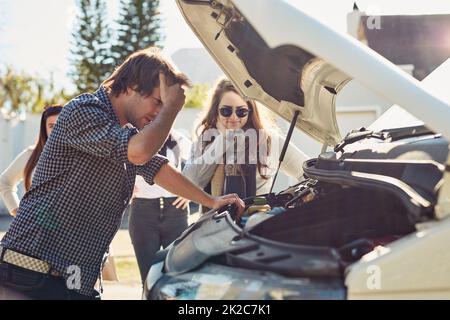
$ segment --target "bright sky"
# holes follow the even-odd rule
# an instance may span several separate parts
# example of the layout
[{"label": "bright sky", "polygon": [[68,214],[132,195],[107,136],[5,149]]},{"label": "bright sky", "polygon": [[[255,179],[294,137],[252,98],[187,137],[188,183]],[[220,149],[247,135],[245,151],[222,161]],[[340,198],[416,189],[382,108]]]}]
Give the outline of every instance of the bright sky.
[{"label": "bright sky", "polygon": [[[0,67],[6,63],[33,74],[48,78],[51,71],[59,84],[67,88],[71,88],[70,81],[67,76],[69,68],[69,58],[71,35],[76,9],[75,0],[0,0]],[[450,13],[450,0],[356,0],[360,10],[373,15],[398,14],[421,14]],[[181,48],[190,47],[201,47],[201,44],[192,33],[179,12],[174,0],[161,0],[161,9],[166,40],[164,52],[169,55]],[[346,14],[352,10],[354,0],[286,0],[289,2],[337,30],[346,32]],[[108,12],[111,22],[117,17],[119,0],[107,0]],[[255,6],[258,2],[266,0],[255,0]]]}]

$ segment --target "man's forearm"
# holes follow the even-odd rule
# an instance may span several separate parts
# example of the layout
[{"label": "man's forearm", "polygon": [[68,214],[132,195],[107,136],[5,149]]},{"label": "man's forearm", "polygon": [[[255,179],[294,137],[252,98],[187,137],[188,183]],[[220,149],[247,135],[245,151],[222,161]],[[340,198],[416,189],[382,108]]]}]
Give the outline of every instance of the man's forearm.
[{"label": "man's forearm", "polygon": [[146,126],[136,135],[132,136],[128,144],[128,158],[130,162],[140,165],[144,164],[150,160],[159,150],[167,138],[177,114],[176,110],[164,107],[155,119],[155,120]]},{"label": "man's forearm", "polygon": [[168,191],[172,193],[190,200],[212,209],[214,200],[211,196],[202,190],[185,177],[178,171],[174,168],[168,164],[164,164],[158,172],[154,179],[155,183]]}]

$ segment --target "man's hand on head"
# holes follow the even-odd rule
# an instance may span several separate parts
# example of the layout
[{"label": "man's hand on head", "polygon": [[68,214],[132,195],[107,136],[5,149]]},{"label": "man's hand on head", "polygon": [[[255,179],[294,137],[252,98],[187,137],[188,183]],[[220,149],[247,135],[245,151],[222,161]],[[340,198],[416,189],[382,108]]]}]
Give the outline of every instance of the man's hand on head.
[{"label": "man's hand on head", "polygon": [[161,100],[165,108],[170,108],[178,113],[182,108],[185,101],[185,95],[184,90],[180,84],[175,84],[168,86],[166,77],[163,72],[159,73],[160,88]]}]

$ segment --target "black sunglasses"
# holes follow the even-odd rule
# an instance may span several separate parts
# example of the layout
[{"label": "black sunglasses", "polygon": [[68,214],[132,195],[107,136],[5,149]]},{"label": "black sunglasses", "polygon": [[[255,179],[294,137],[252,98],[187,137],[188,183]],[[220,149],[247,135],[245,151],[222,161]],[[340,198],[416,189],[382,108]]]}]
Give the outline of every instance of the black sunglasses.
[{"label": "black sunglasses", "polygon": [[[221,116],[226,117],[230,117],[233,113],[233,108],[229,106],[224,106],[218,109]],[[251,110],[247,108],[237,108],[235,111],[237,117],[242,118],[246,117],[249,114]]]}]

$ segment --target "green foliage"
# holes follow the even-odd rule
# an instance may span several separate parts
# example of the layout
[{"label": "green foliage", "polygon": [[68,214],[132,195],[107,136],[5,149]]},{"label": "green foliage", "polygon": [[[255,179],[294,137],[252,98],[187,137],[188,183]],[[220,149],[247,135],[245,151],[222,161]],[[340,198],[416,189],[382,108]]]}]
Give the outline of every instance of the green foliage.
[{"label": "green foliage", "polygon": [[0,91],[3,91],[2,98],[3,101],[2,106],[9,106],[9,111],[17,111],[24,110],[28,109],[31,104],[34,103],[34,98],[36,95],[36,88],[33,83],[31,76],[28,75],[22,72],[18,73],[10,67],[6,67],[6,73],[0,77]]},{"label": "green foliage", "polygon": [[3,106],[4,108],[5,102],[6,104],[7,98],[6,93],[3,87],[2,80],[0,77],[0,110]]},{"label": "green foliage", "polygon": [[111,37],[113,30],[107,24],[107,14],[105,0],[77,0],[79,11],[77,22],[73,35],[72,50],[72,70],[70,75],[79,93],[95,91],[102,82],[108,77],[115,67],[122,63],[132,52],[152,46],[161,46],[162,38],[160,28],[159,0],[120,0],[120,16],[117,22],[117,38],[114,42]]},{"label": "green foliage", "polygon": [[112,71],[112,61],[110,58],[110,43],[111,33],[107,23],[107,14],[105,0],[77,0],[79,11],[77,18],[77,22],[73,36],[72,60],[73,68],[70,74],[79,93],[95,91],[101,83]]},{"label": "green foliage", "polygon": [[53,77],[51,77],[50,80],[46,80],[38,78],[34,80],[37,87],[37,91],[36,100],[31,109],[32,112],[41,113],[45,107],[50,105],[59,104],[64,105],[74,97],[74,94],[70,94],[66,92],[64,88],[56,88],[55,83]]},{"label": "green foliage", "polygon": [[[161,45],[162,38],[160,28],[159,0],[121,0],[121,14],[118,22],[117,41],[113,44],[111,35],[112,31],[108,25],[106,6],[105,0],[77,0],[79,11],[73,35],[71,55],[72,70],[69,75],[73,81],[79,93],[95,91],[113,70],[114,65],[122,62],[128,55],[137,50],[156,45]],[[24,111],[41,112],[46,105],[58,103],[64,104],[73,97],[61,89],[56,89],[53,78],[46,80],[33,76],[21,71],[19,72],[10,67],[6,67],[5,71],[0,74],[0,108],[5,107],[11,113]],[[192,99],[192,106],[198,105],[200,99],[197,92]]]},{"label": "green foliage", "polygon": [[206,101],[208,95],[209,85],[205,83],[206,84],[196,84],[191,88],[187,91],[186,96],[185,104],[185,108],[202,108],[204,105]]},{"label": "green foliage", "polygon": [[46,105],[57,104],[55,103],[65,104],[71,97],[62,89],[57,89],[52,76],[49,81],[30,75],[22,71],[15,71],[12,67],[7,66],[4,73],[0,75],[0,108],[2,107],[7,108],[6,111],[12,114],[22,112],[20,111],[35,112],[41,112]]},{"label": "green foliage", "polygon": [[111,55],[114,61],[115,66],[119,65],[131,54],[136,51],[152,46],[161,46],[162,38],[160,28],[160,23],[159,0],[120,0],[120,7],[121,13],[117,22],[118,26],[117,32],[117,40],[111,48]]}]

